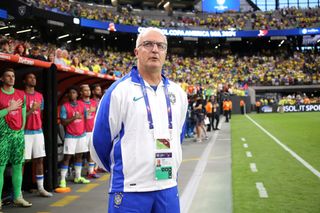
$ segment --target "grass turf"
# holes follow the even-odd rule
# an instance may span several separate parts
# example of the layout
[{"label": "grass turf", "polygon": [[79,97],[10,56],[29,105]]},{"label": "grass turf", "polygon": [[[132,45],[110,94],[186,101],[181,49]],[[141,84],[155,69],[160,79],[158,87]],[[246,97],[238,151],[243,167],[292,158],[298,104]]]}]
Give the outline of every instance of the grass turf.
[{"label": "grass turf", "polygon": [[[320,212],[320,178],[311,172],[275,142],[244,116],[232,116],[231,124],[232,132],[232,141],[233,203],[234,213],[251,212],[301,212],[305,213],[310,212]],[[320,171],[320,131],[318,130],[320,122],[320,113],[288,113],[286,114],[268,114],[250,115],[253,119],[315,168]],[[256,182],[263,182],[270,198],[260,198],[255,185]],[[251,172],[249,165],[251,163],[256,163],[258,171],[257,173]],[[251,150],[253,158],[247,158],[245,152]],[[244,143],[248,144],[248,148],[243,147]],[[245,138],[245,142],[240,139]]]}]

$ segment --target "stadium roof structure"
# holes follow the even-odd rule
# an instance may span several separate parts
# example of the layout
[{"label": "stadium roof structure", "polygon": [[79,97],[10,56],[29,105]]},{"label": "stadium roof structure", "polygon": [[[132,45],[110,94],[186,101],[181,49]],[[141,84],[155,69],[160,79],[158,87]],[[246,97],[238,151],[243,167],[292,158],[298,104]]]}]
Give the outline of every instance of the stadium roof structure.
[{"label": "stadium roof structure", "polygon": [[145,7],[156,8],[163,7],[165,3],[170,2],[171,7],[172,7],[175,9],[181,9],[192,10],[195,4],[199,2],[201,0],[155,0],[143,0],[145,1],[139,0],[117,0],[118,4],[123,5],[129,4],[133,6],[134,7]]}]

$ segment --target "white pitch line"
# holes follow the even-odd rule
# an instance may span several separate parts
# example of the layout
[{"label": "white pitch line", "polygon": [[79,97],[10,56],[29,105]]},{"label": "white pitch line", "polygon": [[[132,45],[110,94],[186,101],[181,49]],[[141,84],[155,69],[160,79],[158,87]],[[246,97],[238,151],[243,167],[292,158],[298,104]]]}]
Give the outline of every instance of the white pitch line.
[{"label": "white pitch line", "polygon": [[259,197],[262,198],[268,198],[268,195],[266,190],[262,182],[256,182],[256,188],[258,189]]},{"label": "white pitch line", "polygon": [[319,178],[320,178],[320,172],[318,171],[313,167],[306,161],[297,154],[295,152],[285,145],[278,139],[261,126],[249,116],[247,115],[245,115],[246,117],[258,127],[271,138],[286,151],[290,154],[303,165]]},{"label": "white pitch line", "polygon": [[191,177],[189,180],[187,185],[182,193],[181,197],[180,198],[180,204],[181,212],[184,213],[188,213],[195,195],[197,191],[200,181],[202,177],[207,164],[208,159],[213,146],[217,140],[217,139],[219,132],[215,132],[209,143],[208,143],[201,156],[200,160],[199,160]]},{"label": "white pitch line", "polygon": [[247,150],[246,155],[248,158],[252,157],[252,154],[249,150],[248,152]]},{"label": "white pitch line", "polygon": [[246,139],[242,137],[241,139],[242,141],[246,141]]},{"label": "white pitch line", "polygon": [[248,148],[248,144],[244,143],[246,144],[243,144],[243,146],[244,148]]},{"label": "white pitch line", "polygon": [[251,171],[255,173],[256,172],[258,172],[257,168],[255,163],[250,163],[250,167]]}]

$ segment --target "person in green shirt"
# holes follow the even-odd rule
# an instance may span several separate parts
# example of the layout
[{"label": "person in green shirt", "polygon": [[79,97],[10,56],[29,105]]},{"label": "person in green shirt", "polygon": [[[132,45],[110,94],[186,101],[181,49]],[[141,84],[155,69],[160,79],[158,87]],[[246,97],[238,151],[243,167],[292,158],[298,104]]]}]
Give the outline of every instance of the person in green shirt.
[{"label": "person in green shirt", "polygon": [[[4,173],[7,163],[10,162],[12,166],[13,197],[15,206],[30,207],[32,204],[26,201],[22,196],[21,190],[22,182],[22,165],[24,161],[24,128],[26,117],[26,99],[23,91],[14,88],[15,78],[15,74],[14,70],[10,68],[7,68],[3,71],[0,79],[2,83],[0,90],[0,195],[1,197],[4,180]],[[2,207],[0,201],[0,209]]]}]

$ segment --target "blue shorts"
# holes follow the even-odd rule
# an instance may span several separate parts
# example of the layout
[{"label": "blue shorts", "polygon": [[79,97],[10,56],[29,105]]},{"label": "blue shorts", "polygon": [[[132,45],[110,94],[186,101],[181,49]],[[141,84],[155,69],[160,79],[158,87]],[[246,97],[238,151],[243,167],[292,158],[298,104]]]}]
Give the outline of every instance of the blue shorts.
[{"label": "blue shorts", "polygon": [[109,198],[109,205],[108,212],[111,213],[180,213],[179,197],[178,192],[177,186],[171,188],[157,191],[147,192],[124,192],[110,193]]}]

